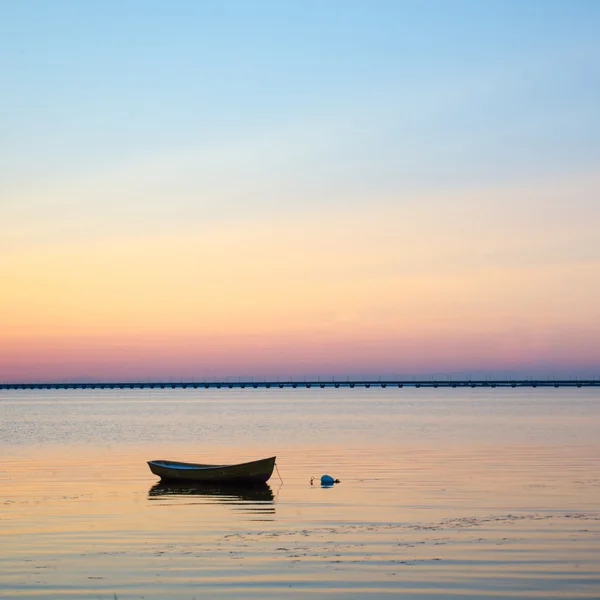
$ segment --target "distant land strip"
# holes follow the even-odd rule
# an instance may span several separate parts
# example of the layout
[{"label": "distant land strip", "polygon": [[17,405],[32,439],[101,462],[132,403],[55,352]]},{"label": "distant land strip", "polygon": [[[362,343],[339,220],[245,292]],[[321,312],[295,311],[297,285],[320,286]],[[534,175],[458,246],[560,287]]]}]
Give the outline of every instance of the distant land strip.
[{"label": "distant land strip", "polygon": [[600,387],[600,379],[500,379],[478,380],[454,380],[450,379],[436,380],[417,379],[413,380],[381,380],[377,379],[363,380],[323,380],[255,381],[251,380],[243,381],[141,382],[109,382],[33,383],[0,383],[0,390],[39,390],[62,389],[66,390],[83,389],[215,389],[276,388],[280,389],[287,388],[400,388],[406,387],[419,388],[523,388]]}]

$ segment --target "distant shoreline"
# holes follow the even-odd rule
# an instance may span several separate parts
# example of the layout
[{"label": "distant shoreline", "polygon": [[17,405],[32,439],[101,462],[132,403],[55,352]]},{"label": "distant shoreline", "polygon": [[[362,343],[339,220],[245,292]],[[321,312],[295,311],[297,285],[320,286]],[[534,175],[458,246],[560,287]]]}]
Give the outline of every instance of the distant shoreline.
[{"label": "distant shoreline", "polygon": [[231,389],[308,388],[384,388],[390,387],[401,388],[405,387],[424,388],[531,388],[544,387],[565,388],[600,387],[600,379],[517,379],[457,380],[448,379],[442,380],[425,379],[405,380],[320,380],[298,380],[276,381],[216,381],[142,382],[88,382],[0,383],[0,390],[28,390],[63,389],[214,389],[227,388]]}]

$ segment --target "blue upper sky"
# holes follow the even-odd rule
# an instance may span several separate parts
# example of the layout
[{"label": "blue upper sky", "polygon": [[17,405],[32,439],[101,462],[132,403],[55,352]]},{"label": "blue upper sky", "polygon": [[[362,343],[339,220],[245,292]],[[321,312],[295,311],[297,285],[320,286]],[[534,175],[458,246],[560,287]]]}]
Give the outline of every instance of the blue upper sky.
[{"label": "blue upper sky", "polygon": [[107,168],[126,159],[272,136],[288,135],[290,148],[312,147],[316,165],[304,154],[293,167],[320,186],[342,178],[354,185],[380,186],[436,184],[498,180],[560,170],[583,169],[597,163],[600,150],[600,68],[600,3],[594,1],[410,2],[131,2],[57,2],[3,2],[0,26],[1,186],[17,185],[36,177],[51,179],[75,172]]}]

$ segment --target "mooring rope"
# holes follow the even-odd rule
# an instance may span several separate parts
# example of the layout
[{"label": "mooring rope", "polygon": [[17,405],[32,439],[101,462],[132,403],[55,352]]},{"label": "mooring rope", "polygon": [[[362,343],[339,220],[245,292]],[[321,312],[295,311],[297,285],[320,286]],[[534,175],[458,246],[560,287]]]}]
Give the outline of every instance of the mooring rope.
[{"label": "mooring rope", "polygon": [[279,477],[281,481],[282,484],[283,482],[283,480],[279,472],[277,465],[277,463],[275,463],[275,468]]}]

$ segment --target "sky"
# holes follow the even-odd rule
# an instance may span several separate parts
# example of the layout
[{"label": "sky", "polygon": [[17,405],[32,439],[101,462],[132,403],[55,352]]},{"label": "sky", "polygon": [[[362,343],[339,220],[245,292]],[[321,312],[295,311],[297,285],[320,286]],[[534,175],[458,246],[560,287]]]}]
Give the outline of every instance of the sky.
[{"label": "sky", "polygon": [[107,0],[103,2],[0,0],[0,379],[5,382],[331,376],[600,376],[600,3],[593,0],[389,1],[224,2]]}]

